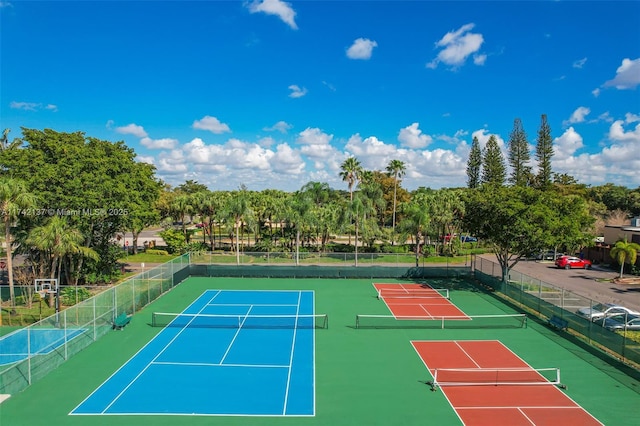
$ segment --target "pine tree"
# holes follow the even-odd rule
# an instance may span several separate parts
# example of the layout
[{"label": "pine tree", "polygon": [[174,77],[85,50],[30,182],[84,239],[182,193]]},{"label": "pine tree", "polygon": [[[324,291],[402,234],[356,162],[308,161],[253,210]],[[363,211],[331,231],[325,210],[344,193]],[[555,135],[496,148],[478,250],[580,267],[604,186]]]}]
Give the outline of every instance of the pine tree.
[{"label": "pine tree", "polygon": [[479,143],[478,139],[474,135],[472,143],[466,170],[468,179],[468,188],[477,188],[480,184],[480,177],[482,162],[482,154]]},{"label": "pine tree", "polygon": [[495,135],[491,135],[485,147],[483,154],[483,160],[482,183],[494,184],[503,186],[506,179],[506,166],[504,158],[500,149]]},{"label": "pine tree", "polygon": [[511,174],[508,181],[514,186],[527,186],[531,173],[531,168],[528,164],[531,158],[526,134],[524,130],[520,118],[515,118],[513,129],[510,135],[509,144],[508,159],[511,170]]},{"label": "pine tree", "polygon": [[536,177],[536,186],[540,189],[546,189],[550,187],[552,183],[552,179],[553,175],[551,167],[551,159],[554,154],[550,127],[548,123],[546,114],[541,115],[541,124],[538,133],[536,149],[536,157],[538,164],[538,171]]}]

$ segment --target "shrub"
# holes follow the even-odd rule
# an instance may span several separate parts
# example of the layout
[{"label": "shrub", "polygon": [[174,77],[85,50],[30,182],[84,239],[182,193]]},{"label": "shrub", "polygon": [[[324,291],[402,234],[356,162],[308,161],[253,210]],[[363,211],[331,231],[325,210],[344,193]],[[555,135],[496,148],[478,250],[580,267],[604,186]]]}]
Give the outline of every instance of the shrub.
[{"label": "shrub", "polygon": [[61,292],[60,296],[61,298],[61,302],[63,305],[70,306],[85,300],[91,297],[90,292],[86,288],[82,287],[65,287]]},{"label": "shrub", "polygon": [[148,249],[144,251],[148,254],[161,255],[169,255],[168,251],[159,249]]}]

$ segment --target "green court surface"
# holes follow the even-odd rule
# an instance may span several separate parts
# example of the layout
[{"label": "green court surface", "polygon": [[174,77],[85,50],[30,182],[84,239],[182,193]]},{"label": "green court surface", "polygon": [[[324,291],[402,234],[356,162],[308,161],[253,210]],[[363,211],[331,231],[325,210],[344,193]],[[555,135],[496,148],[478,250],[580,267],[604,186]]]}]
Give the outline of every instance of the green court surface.
[{"label": "green court surface", "polygon": [[[605,425],[639,425],[640,383],[612,360],[564,339],[559,333],[530,319],[526,328],[467,328],[449,329],[355,328],[355,314],[390,314],[384,302],[378,299],[371,280],[353,279],[328,280],[316,279],[255,279],[191,277],[135,315],[125,330],[111,332],[26,389],[0,404],[0,425],[15,426],[101,425],[136,426],[244,425],[339,426],[383,425],[387,426],[450,425],[462,424],[441,391],[432,392],[426,383],[431,377],[411,344],[411,340],[499,340],[534,368],[556,367],[560,369],[566,394]],[[310,417],[136,416],[68,416],[71,411],[159,332],[160,328],[151,327],[152,311],[180,312],[207,289],[315,290],[316,313],[329,314],[329,328],[316,330],[316,416]],[[449,288],[452,303],[469,315],[516,313],[513,309],[463,279],[426,279],[427,283],[436,288]],[[211,399],[226,391],[212,383],[209,391]],[[169,400],[182,390],[167,388],[165,397]]]}]

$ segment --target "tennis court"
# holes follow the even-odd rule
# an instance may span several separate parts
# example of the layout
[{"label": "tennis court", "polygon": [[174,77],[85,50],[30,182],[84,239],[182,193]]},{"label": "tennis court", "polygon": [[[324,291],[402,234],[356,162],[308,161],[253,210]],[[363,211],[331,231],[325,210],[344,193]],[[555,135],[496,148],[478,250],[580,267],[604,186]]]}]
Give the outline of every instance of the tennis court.
[{"label": "tennis court", "polygon": [[555,424],[588,426],[602,424],[565,394],[559,387],[563,387],[558,368],[544,368],[536,369],[530,366],[499,341],[464,340],[466,341],[413,341],[412,344],[432,376],[430,383],[432,390],[440,389],[465,425],[472,426],[489,426],[497,424],[512,425],[548,425]]},{"label": "tennis court", "polygon": [[[604,425],[634,424],[628,413],[635,413],[640,399],[640,381],[610,359],[573,342],[541,323],[530,320],[525,327],[519,311],[481,290],[465,278],[435,278],[421,282],[398,280],[397,284],[449,290],[450,301],[471,320],[454,320],[444,326],[436,319],[399,320],[392,315],[387,304],[378,298],[372,282],[385,283],[379,279],[263,278],[217,278],[192,276],[132,316],[132,322],[122,331],[111,331],[23,391],[15,394],[0,404],[0,424],[19,426],[177,426],[287,426],[405,426],[474,424],[458,413],[487,404],[451,404],[446,385],[435,392],[425,383],[432,378],[412,342],[499,341],[528,366],[558,368],[568,389],[558,390]],[[299,316],[326,314],[331,323],[328,329],[320,329],[317,317],[296,323],[290,318],[298,310]],[[293,353],[287,398],[286,380],[275,372]],[[242,319],[262,315],[281,318],[243,324],[236,340],[232,341]],[[489,407],[504,406],[511,409],[510,395],[498,394]],[[360,315],[365,323],[385,323],[380,327],[357,327],[353,320]],[[574,425],[578,422],[555,417],[553,424]],[[446,349],[438,350],[445,359],[453,356]],[[448,363],[435,368],[456,368],[458,363]],[[478,399],[492,386],[473,386],[484,389]],[[300,295],[300,302],[290,300],[291,295]],[[229,355],[220,362],[229,345]],[[482,416],[483,410],[476,410],[474,416]],[[243,367],[217,365],[235,363]],[[526,388],[555,388],[549,385]]]},{"label": "tennis court", "polygon": [[[159,415],[291,416],[315,415],[314,368],[314,336],[316,324],[313,291],[275,291],[207,290],[181,313],[153,313],[152,326],[164,326],[161,332],[77,407],[72,411],[71,415]],[[179,389],[171,398],[166,398],[167,392]]]},{"label": "tennis court", "polygon": [[0,337],[0,366],[14,363],[26,359],[30,356],[35,356],[47,354],[63,346],[65,342],[68,342],[83,333],[83,329],[61,329],[53,327],[47,328],[19,329],[9,334]]}]

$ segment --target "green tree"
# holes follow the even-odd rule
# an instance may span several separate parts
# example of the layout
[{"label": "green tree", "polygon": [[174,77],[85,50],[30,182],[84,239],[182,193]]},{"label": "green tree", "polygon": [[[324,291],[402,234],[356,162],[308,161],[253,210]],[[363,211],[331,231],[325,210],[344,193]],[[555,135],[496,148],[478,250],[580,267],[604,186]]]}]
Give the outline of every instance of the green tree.
[{"label": "green tree", "polygon": [[430,195],[424,194],[418,194],[412,198],[409,202],[401,204],[401,209],[403,213],[403,218],[399,223],[399,230],[401,235],[405,241],[410,235],[414,240],[415,244],[414,249],[416,267],[419,267],[419,259],[421,251],[421,246],[431,226],[430,203]]},{"label": "green tree", "polygon": [[536,177],[536,187],[545,190],[551,186],[553,174],[551,164],[551,160],[554,154],[553,144],[550,127],[548,123],[546,114],[541,115],[541,122],[537,137],[536,152],[535,154],[537,162],[538,170]]},{"label": "green tree", "polygon": [[636,263],[638,250],[640,252],[640,245],[636,243],[629,242],[625,239],[621,239],[615,243],[614,247],[611,249],[610,254],[612,258],[616,260],[620,265],[620,278],[623,278],[624,264],[627,263],[633,265]]},{"label": "green tree", "polygon": [[503,155],[499,147],[497,139],[495,135],[491,135],[487,143],[483,152],[483,162],[482,183],[496,185],[504,185],[506,178],[506,167]]},{"label": "green tree", "polygon": [[399,181],[404,175],[406,171],[405,163],[399,160],[395,159],[389,162],[386,169],[388,175],[394,177],[393,209],[392,226],[392,245],[394,245],[395,241],[396,210],[397,206],[397,189]]},{"label": "green tree", "polygon": [[15,294],[13,272],[13,252],[12,254],[13,243],[12,224],[20,218],[25,216],[21,213],[27,213],[36,205],[37,199],[35,195],[27,191],[26,183],[22,181],[4,176],[0,178],[0,211],[2,214],[2,220],[4,228],[4,234],[7,258],[7,265],[10,300],[11,308],[15,307]]},{"label": "green tree", "polygon": [[469,156],[467,163],[467,184],[468,188],[476,188],[480,185],[481,181],[482,157],[482,151],[477,137],[474,136],[473,138]]},{"label": "green tree", "polygon": [[240,263],[240,234],[244,225],[251,220],[253,213],[249,204],[248,194],[246,190],[241,190],[233,193],[227,198],[227,202],[224,208],[224,212],[223,217],[233,225],[233,229],[235,240],[236,260],[238,266]]},{"label": "green tree", "polygon": [[[489,244],[495,254],[502,269],[503,280],[507,280],[509,272],[518,262],[520,258],[546,249],[551,242],[557,241],[555,234],[559,231],[558,223],[573,221],[580,224],[590,223],[590,216],[583,208],[568,209],[558,212],[555,207],[562,205],[561,196],[552,192],[544,192],[527,187],[503,187],[486,185],[468,193],[466,211],[471,213],[464,217],[464,227]],[[570,241],[583,238],[590,230],[573,227],[566,227],[564,238]]]},{"label": "green tree", "polygon": [[[68,258],[69,264],[65,271],[67,271],[66,282],[70,284],[72,280],[71,273],[74,269],[73,262],[73,255],[79,255],[83,258],[89,258],[97,261],[100,257],[95,251],[87,247],[83,246],[84,238],[81,232],[77,229],[71,227],[68,220],[65,216],[51,216],[44,225],[36,227],[31,230],[27,239],[27,243],[43,253],[45,258],[49,261],[48,267],[51,278],[56,278],[60,284],[63,284],[62,275],[62,266],[65,259]],[[77,284],[76,280],[73,284]]]},{"label": "green tree", "polygon": [[508,181],[515,186],[527,186],[530,180],[531,174],[531,166],[529,166],[530,159],[529,144],[521,120],[517,117],[514,121],[513,129],[510,135],[508,146],[508,161],[511,168],[511,173]]},{"label": "green tree", "polygon": [[353,192],[361,178],[363,171],[362,167],[359,161],[354,157],[348,157],[341,165],[341,169],[340,176],[342,180],[347,182],[350,195],[350,200],[353,200]]}]

